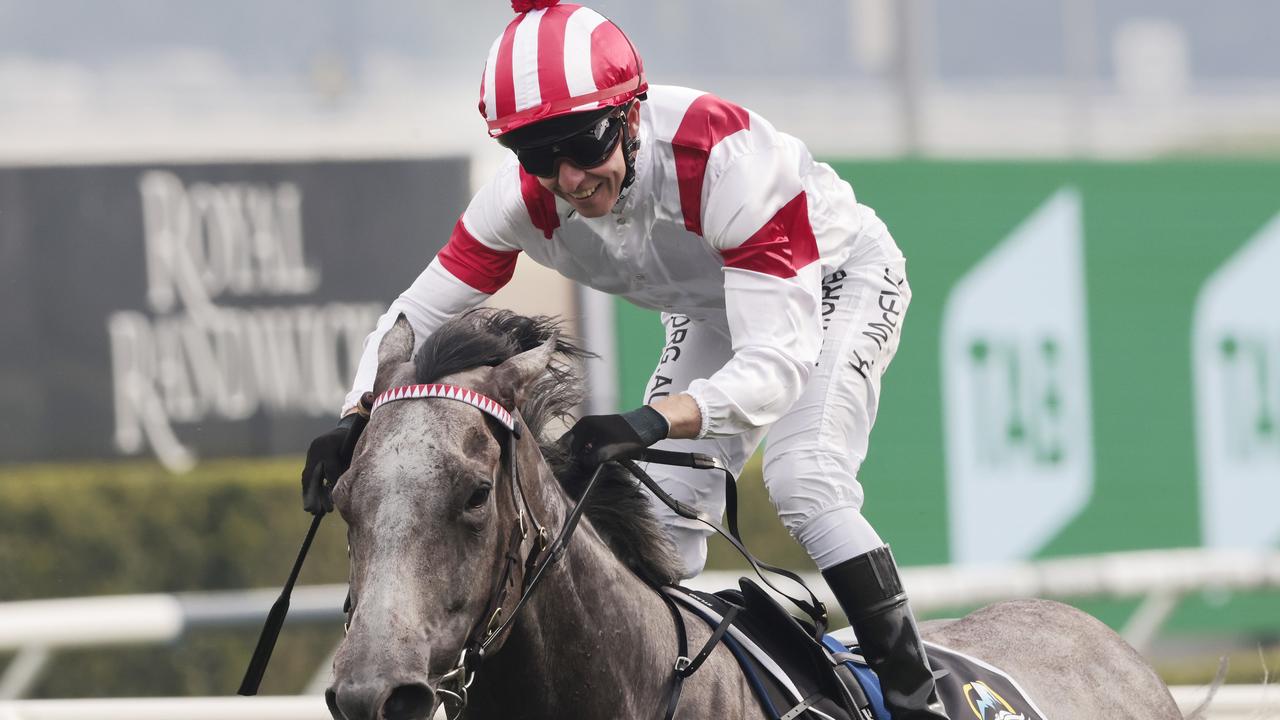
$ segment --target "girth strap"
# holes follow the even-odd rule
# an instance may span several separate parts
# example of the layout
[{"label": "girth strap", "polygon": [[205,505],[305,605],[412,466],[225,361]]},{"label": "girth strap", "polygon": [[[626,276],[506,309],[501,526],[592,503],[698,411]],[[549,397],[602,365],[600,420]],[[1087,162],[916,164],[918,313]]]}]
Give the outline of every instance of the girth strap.
[{"label": "girth strap", "polygon": [[816,702],[822,699],[821,693],[814,693],[803,700],[798,704],[779,717],[779,720],[793,720],[796,718]]},{"label": "girth strap", "polygon": [[677,709],[682,690],[684,680],[686,676],[681,671],[680,662],[686,659],[688,651],[687,633],[683,616],[675,602],[664,593],[658,592],[672,614],[677,638],[677,661],[672,676],[670,689],[663,720],[672,720]]},{"label": "girth strap", "polygon": [[[726,613],[696,657],[689,661],[683,656],[677,660],[676,673],[685,677],[691,676],[703,663],[713,651],[716,645],[720,642],[739,613],[741,608],[734,606]],[[663,592],[662,595],[669,603],[674,602]],[[688,663],[681,667],[681,660],[685,660]]]},{"label": "girth strap", "polygon": [[694,674],[711,654],[723,638],[740,610],[736,607],[727,612],[696,656],[691,660],[688,656],[687,632],[683,616],[677,604],[664,592],[658,593],[671,612],[674,622],[677,638],[678,655],[674,666],[670,690],[664,719],[670,720],[674,717],[681,693],[684,680]]}]

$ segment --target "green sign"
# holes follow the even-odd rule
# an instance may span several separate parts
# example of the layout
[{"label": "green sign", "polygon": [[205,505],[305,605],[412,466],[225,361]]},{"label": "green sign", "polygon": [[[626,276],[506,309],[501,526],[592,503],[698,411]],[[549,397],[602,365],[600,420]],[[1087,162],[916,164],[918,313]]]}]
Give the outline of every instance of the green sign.
[{"label": "green sign", "polygon": [[[1276,547],[1280,541],[1280,371],[1280,163],[1185,161],[1119,163],[837,162],[862,202],[876,208],[905,252],[914,295],[898,354],[884,379],[883,402],[860,478],[866,490],[865,512],[905,563],[979,562],[1165,547]],[[661,348],[661,329],[654,315],[620,303],[617,318],[620,386],[628,406],[635,405]]]}]

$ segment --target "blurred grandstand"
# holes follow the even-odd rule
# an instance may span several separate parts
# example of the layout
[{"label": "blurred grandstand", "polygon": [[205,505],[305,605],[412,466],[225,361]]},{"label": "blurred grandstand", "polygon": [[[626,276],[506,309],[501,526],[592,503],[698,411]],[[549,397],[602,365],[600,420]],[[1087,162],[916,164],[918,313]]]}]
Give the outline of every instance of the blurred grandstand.
[{"label": "blurred grandstand", "polygon": [[[1067,0],[1062,2],[829,0],[785,4],[760,0],[656,0],[644,3],[603,0],[594,6],[622,24],[642,49],[652,81],[708,88],[762,113],[827,156],[1061,157],[1141,157],[1180,152],[1275,152],[1280,121],[1280,49],[1268,34],[1280,21],[1280,8],[1267,0],[1230,0],[1209,4],[1185,0]],[[352,154],[491,150],[474,110],[486,38],[511,17],[507,3],[389,0],[358,7],[339,0],[223,3],[59,0],[39,3],[5,0],[0,8],[0,158],[16,160],[301,153]]]}]

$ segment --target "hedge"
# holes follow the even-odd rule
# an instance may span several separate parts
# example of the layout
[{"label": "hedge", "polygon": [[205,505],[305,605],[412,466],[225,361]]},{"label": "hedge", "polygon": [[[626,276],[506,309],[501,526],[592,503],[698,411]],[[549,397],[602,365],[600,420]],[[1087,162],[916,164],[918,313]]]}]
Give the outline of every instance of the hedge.
[{"label": "hedge", "polygon": [[[310,518],[301,510],[298,480],[301,457],[275,459],[208,461],[186,476],[174,476],[150,461],[0,467],[0,601],[113,594],[278,587],[287,574]],[[140,646],[59,652],[31,697],[222,695],[233,693],[256,638],[257,627],[234,630],[214,629],[191,632],[171,646]],[[287,626],[266,677],[262,693],[297,693],[342,636],[336,624]],[[755,462],[740,481],[742,526],[753,548],[764,559],[789,566],[807,567],[807,556],[786,535],[769,504]],[[345,525],[335,517],[323,524],[299,582],[304,584],[346,581]],[[741,567],[728,544],[712,541],[710,567]]]},{"label": "hedge", "polygon": [[[310,517],[301,511],[298,484],[300,457],[262,461],[209,461],[187,476],[175,477],[155,464],[142,462],[0,467],[0,601],[110,594],[278,587],[286,577]],[[58,652],[31,697],[218,695],[233,693],[253,647],[257,628],[193,631],[172,646],[144,646]],[[341,627],[287,626],[263,687],[263,693],[298,693],[341,636]],[[323,525],[303,573],[302,583],[337,583],[346,580],[345,526],[335,519]]]}]

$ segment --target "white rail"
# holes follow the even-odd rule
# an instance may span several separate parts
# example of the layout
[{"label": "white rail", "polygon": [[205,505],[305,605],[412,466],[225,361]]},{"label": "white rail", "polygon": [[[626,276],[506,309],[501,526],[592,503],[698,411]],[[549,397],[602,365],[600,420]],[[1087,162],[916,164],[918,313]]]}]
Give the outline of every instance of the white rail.
[{"label": "white rail", "polygon": [[[1210,705],[1206,716],[1206,720],[1261,720],[1275,718],[1280,718],[1280,687],[1273,685],[1226,685],[1219,689]],[[1208,695],[1208,688],[1203,686],[1175,686],[1170,689],[1181,710],[1186,714],[1200,705]]]},{"label": "white rail", "polygon": [[[279,590],[257,590],[198,593],[130,595],[0,603],[0,652],[18,650],[17,654],[0,677],[0,701],[23,697],[39,679],[55,650],[62,649],[173,641],[190,628],[214,626],[260,626]],[[290,622],[323,621],[338,622],[342,616],[341,608],[346,591],[346,585],[322,585],[296,588],[292,596],[288,618]]]},{"label": "white rail", "polygon": [[[925,612],[983,604],[1000,600],[1029,597],[1077,598],[1082,597],[1128,597],[1171,594],[1179,595],[1211,588],[1234,590],[1280,588],[1280,552],[1265,553],[1190,549],[1127,552],[989,565],[956,565],[909,567],[902,570],[903,582],[917,612]],[[690,585],[717,588],[736,586],[740,572],[705,572]],[[818,574],[810,574],[805,579],[824,602],[835,600]]]},{"label": "white rail", "polygon": [[[903,570],[903,581],[918,613],[1021,597],[1129,597],[1188,593],[1208,589],[1234,590],[1280,588],[1280,552],[1264,553],[1226,552],[1189,549],[1119,553],[1001,565],[910,567]],[[214,625],[251,625],[261,622],[279,590],[264,590],[112,596],[0,603],[0,652],[36,645],[52,648],[75,647],[171,641],[190,628]],[[340,619],[345,585],[298,586],[291,599],[290,622]],[[736,586],[740,571],[708,571],[689,583],[692,587],[711,590]],[[819,575],[813,572],[804,577],[822,600],[834,605],[834,598]]]},{"label": "white rail", "polygon": [[[190,628],[216,626],[249,626],[262,623],[280,590],[257,590],[196,593],[107,596],[0,603],[0,651],[18,649],[35,645],[51,648],[67,648],[172,641]],[[330,621],[342,618],[341,609],[346,591],[345,584],[296,587],[290,601],[289,621]]]},{"label": "white rail", "polygon": [[[1280,552],[1254,553],[1188,549],[1120,553],[989,566],[946,566],[905,568],[902,578],[917,612],[924,613],[1021,597],[1143,597],[1147,598],[1121,632],[1134,647],[1145,649],[1182,595],[1206,589],[1239,590],[1280,587]],[[0,603],[0,651],[19,652],[0,679],[0,700],[19,698],[37,681],[53,651],[65,648],[173,641],[190,628],[218,625],[259,626],[279,591],[273,589],[245,591],[119,596]],[[345,585],[297,587],[291,602],[289,622],[339,621]],[[689,585],[710,590],[736,586],[740,572],[706,572]],[[823,601],[834,607],[836,602],[819,574],[809,574],[805,579]]]},{"label": "white rail", "polygon": [[330,716],[322,696],[277,696],[273,697],[139,698],[53,700],[35,700],[0,702],[0,720],[298,720],[329,720]]},{"label": "white rail", "polygon": [[[1280,588],[1280,552],[1256,552],[1179,549],[1129,552],[981,566],[955,565],[905,568],[902,572],[904,586],[918,614],[985,604],[1013,598],[1146,598],[1120,633],[1138,650],[1146,649],[1183,595],[1207,589],[1234,590]],[[702,590],[734,587],[741,572],[706,572],[689,584]],[[835,608],[835,598],[818,574],[806,576],[806,582],[827,605]],[[1280,616],[1275,619],[1280,630]]]},{"label": "white rail", "polygon": [[[141,698],[62,700],[35,700],[0,702],[0,720],[172,720],[177,717],[186,720],[326,720],[330,717],[322,698],[315,696],[292,696],[288,697],[230,698]],[[1280,689],[1275,686],[1228,686],[1219,689],[1206,720],[1251,720],[1280,717]],[[1209,690],[1205,687],[1182,686],[1171,689],[1183,712],[1189,712],[1203,701]]]}]

